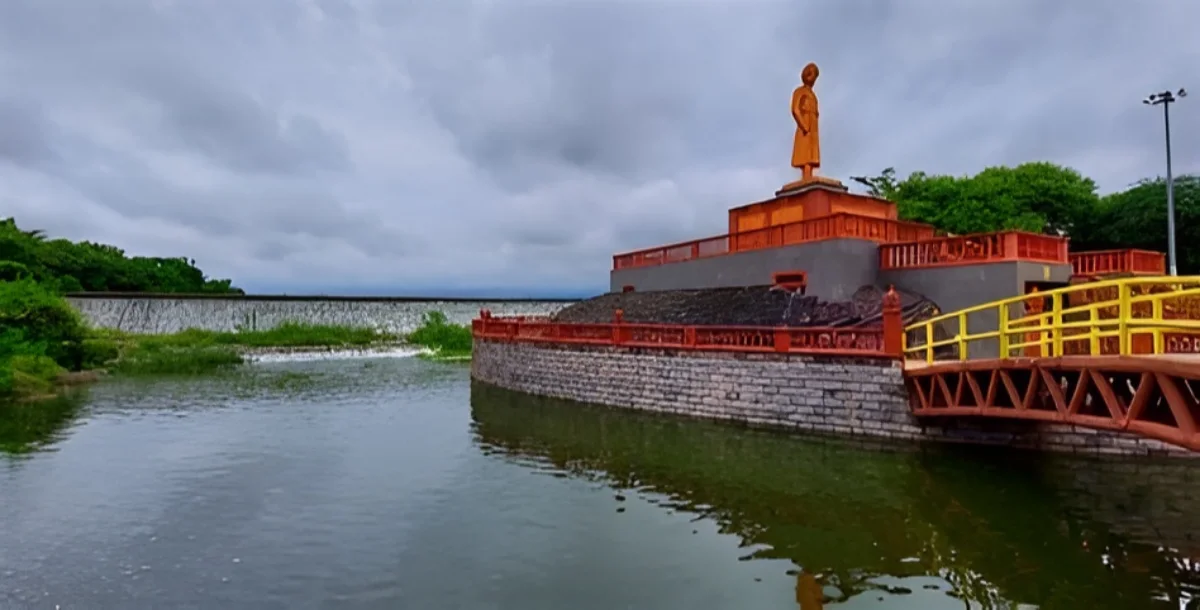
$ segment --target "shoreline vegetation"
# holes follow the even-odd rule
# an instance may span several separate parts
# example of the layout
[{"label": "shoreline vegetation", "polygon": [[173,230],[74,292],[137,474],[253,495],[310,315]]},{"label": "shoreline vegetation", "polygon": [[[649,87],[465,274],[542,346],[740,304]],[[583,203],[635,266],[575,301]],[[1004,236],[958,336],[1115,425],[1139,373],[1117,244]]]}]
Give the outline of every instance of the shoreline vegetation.
[{"label": "shoreline vegetation", "polygon": [[268,330],[225,332],[191,330],[165,335],[144,335],[90,328],[58,292],[30,278],[0,282],[0,402],[28,402],[53,398],[69,387],[97,380],[104,375],[198,375],[218,372],[245,364],[251,354],[272,351],[320,351],[384,349],[391,347],[411,347],[420,349],[419,357],[440,361],[469,361],[472,341],[470,327],[450,323],[442,312],[428,312],[419,328],[405,335],[366,328],[306,324],[290,322]]}]

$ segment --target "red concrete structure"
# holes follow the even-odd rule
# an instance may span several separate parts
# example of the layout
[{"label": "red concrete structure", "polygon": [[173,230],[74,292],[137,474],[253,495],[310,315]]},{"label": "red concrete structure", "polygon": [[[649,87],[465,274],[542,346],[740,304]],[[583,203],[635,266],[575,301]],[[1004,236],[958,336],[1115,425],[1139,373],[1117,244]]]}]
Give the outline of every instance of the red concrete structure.
[{"label": "red concrete structure", "polygon": [[835,188],[813,188],[793,194],[786,194],[767,200],[732,208],[728,213],[730,234],[741,233],[839,214],[850,214],[855,216],[885,220],[897,220],[897,212],[893,202],[873,197],[851,193]]},{"label": "red concrete structure", "polygon": [[[851,193],[826,180],[768,200],[729,209],[726,235],[614,255],[613,275],[662,268],[663,272],[708,260],[737,257],[840,240],[875,244],[877,283],[893,283],[955,310],[967,311],[984,303],[1028,293],[1018,313],[982,312],[960,317],[959,338],[1017,315],[1034,327],[1050,313],[1040,290],[1120,276],[1164,275],[1164,254],[1139,250],[1071,252],[1068,238],[1017,231],[954,236],[937,234],[930,225],[899,220],[893,202]],[[918,418],[977,417],[1043,421],[1109,431],[1122,431],[1200,452],[1196,423],[1200,418],[1200,361],[1163,359],[1162,354],[1193,353],[1200,345],[1200,330],[1175,329],[1154,340],[1149,334],[1130,336],[1126,346],[1107,330],[1078,327],[1062,330],[1063,355],[1048,359],[1043,330],[1022,332],[1015,353],[991,354],[972,352],[961,362],[904,362],[912,413]],[[619,318],[606,325],[566,325],[482,319],[476,335],[517,341],[588,342],[614,346],[875,357],[903,359],[905,334],[895,291],[886,297],[880,326],[868,329],[696,327],[624,324]],[[757,274],[784,288],[814,290],[831,281],[827,266],[846,266],[846,260],[812,256],[808,268],[773,268]],[[1200,319],[1200,312],[1174,312],[1183,305],[1170,301],[1154,313],[1149,302],[1134,303],[1134,309],[1166,319]],[[1072,293],[1072,307],[1115,300],[1104,288]],[[690,270],[693,281],[702,281],[706,274],[728,274],[735,264]],[[1127,359],[1135,354],[1156,355],[1136,362]],[[842,252],[868,253],[860,245]],[[862,261],[851,265],[861,278]],[[775,264],[772,259],[759,258],[757,264]],[[1014,329],[1023,328],[1024,321],[1011,321]],[[783,287],[789,277],[803,278]]]},{"label": "red concrete structure", "polygon": [[895,204],[887,200],[851,193],[821,182],[799,192],[732,208],[728,212],[729,233],[613,255],[613,270],[656,266],[751,251],[840,239],[868,240],[879,244],[879,269],[884,270],[913,269],[999,262],[1021,261],[1071,265],[1073,276],[1090,278],[1121,274],[1161,275],[1165,273],[1165,257],[1162,253],[1135,249],[1082,252],[1070,252],[1067,238],[1016,231],[954,236],[937,236],[933,227],[926,224],[899,220]]},{"label": "red concrete structure", "polygon": [[[1019,231],[939,236],[931,225],[901,220],[894,202],[850,192],[839,181],[814,173],[821,165],[815,92],[816,66],[810,64],[792,98],[792,114],[797,123],[791,166],[801,169],[801,179],[784,185],[772,198],[728,209],[725,234],[613,255],[610,291],[667,292],[769,286],[826,302],[849,302],[865,286],[888,286],[877,323],[859,327],[744,327],[627,323],[618,309],[611,322],[583,324],[481,315],[473,324],[473,335],[489,344],[494,361],[480,368],[487,377],[517,386],[550,387],[553,395],[576,391],[552,378],[530,383],[541,373],[522,369],[529,360],[570,350],[541,344],[603,346],[607,359],[629,358],[629,367],[615,384],[602,374],[588,397],[646,406],[661,396],[627,396],[644,373],[662,362],[635,362],[645,349],[673,352],[683,360],[710,358],[723,362],[806,362],[785,370],[755,363],[739,384],[764,386],[771,372],[800,384],[760,393],[794,392],[800,401],[755,400],[732,408],[754,411],[759,403],[776,405],[764,415],[772,422],[797,421],[808,429],[827,429],[825,420],[844,415],[822,411],[818,421],[804,418],[820,409],[870,410],[867,403],[884,404],[896,396],[882,390],[889,383],[907,386],[909,416],[894,432],[926,437],[924,418],[979,416],[1055,423],[1141,435],[1141,439],[1106,437],[1107,442],[1140,451],[1146,443],[1163,442],[1200,452],[1200,362],[1191,351],[1200,348],[1200,277],[1188,288],[1173,278],[1126,278],[1083,287],[1070,285],[1121,276],[1163,275],[1163,254],[1138,250],[1071,252],[1066,237]],[[808,365],[822,360],[835,377],[847,371],[837,358],[873,358],[872,381],[840,386],[836,377],[804,386]],[[898,291],[921,296],[949,314],[928,316],[906,329]],[[732,382],[721,381],[709,401],[739,400]],[[893,412],[857,432],[873,435],[898,421]],[[851,416],[831,430],[854,431],[859,422]],[[669,383],[661,379],[651,395],[663,394]],[[590,370],[591,362],[575,363],[574,371]],[[696,352],[732,352],[729,358]],[[822,357],[792,359],[791,353]],[[590,358],[591,346],[576,349]],[[624,392],[607,392],[610,382]],[[881,391],[869,396],[863,386]],[[681,385],[674,393],[690,396]],[[672,412],[687,407],[671,403]]]},{"label": "red concrete structure", "polygon": [[933,228],[926,225],[873,217],[847,212],[838,213],[726,234],[614,255],[613,270],[659,265],[762,249],[816,242],[834,239],[862,239],[882,243],[920,239],[933,236]]}]

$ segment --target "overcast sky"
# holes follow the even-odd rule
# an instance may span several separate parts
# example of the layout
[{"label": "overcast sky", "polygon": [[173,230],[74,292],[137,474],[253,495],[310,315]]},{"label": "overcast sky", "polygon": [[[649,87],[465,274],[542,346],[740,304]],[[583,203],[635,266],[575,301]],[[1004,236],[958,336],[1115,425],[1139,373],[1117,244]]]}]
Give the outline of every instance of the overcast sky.
[{"label": "overcast sky", "polygon": [[0,214],[54,235],[117,244],[131,254],[192,257],[210,276],[229,277],[250,291],[406,294],[476,290],[512,293],[603,292],[613,252],[723,233],[726,208],[767,197],[795,176],[789,164],[793,125],[787,105],[804,63],[819,63],[824,174],[843,179],[893,166],[900,172],[973,173],[989,165],[1045,160],[1067,164],[1095,178],[1105,193],[1164,171],[1162,114],[1139,103],[1148,92],[1191,86],[1198,94],[1172,107],[1175,171],[1200,172],[1200,0],[502,0],[0,0]]}]

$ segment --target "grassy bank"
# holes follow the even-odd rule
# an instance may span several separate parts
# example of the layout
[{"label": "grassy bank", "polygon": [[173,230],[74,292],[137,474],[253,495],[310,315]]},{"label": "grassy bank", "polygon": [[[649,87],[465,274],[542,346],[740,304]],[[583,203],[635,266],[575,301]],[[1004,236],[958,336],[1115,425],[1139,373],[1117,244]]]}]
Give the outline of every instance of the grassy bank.
[{"label": "grassy bank", "polygon": [[471,352],[471,335],[469,327],[450,323],[442,312],[429,312],[421,326],[407,336],[379,331],[371,328],[305,324],[290,322],[269,330],[233,332],[204,331],[194,329],[172,334],[156,335],[139,335],[109,331],[93,331],[92,340],[107,347],[93,349],[107,354],[108,369],[115,373],[133,375],[199,374],[231,368],[244,363],[247,350],[262,348],[364,348],[377,345],[402,342],[426,348],[429,352],[424,356],[437,360],[456,360],[469,359]]},{"label": "grassy bank", "polygon": [[172,334],[158,335],[138,335],[109,331],[96,331],[97,340],[109,341],[114,347],[116,355],[110,368],[116,373],[149,375],[166,374],[197,374],[234,367],[244,362],[244,352],[256,348],[360,348],[378,344],[400,342],[403,337],[369,328],[306,324],[289,322],[269,330],[233,332],[204,331],[194,329]]},{"label": "grassy bank", "polygon": [[469,359],[471,351],[470,327],[450,323],[442,312],[429,312],[418,329],[406,336],[383,332],[372,328],[286,323],[270,330],[229,332],[193,330],[163,335],[147,335],[88,329],[80,317],[57,293],[31,280],[0,281],[0,342],[0,400],[44,397],[54,394],[69,372],[101,369],[120,375],[204,374],[232,368],[244,363],[247,351],[266,348],[363,348],[375,345],[405,342],[428,349],[427,357],[438,360]]}]

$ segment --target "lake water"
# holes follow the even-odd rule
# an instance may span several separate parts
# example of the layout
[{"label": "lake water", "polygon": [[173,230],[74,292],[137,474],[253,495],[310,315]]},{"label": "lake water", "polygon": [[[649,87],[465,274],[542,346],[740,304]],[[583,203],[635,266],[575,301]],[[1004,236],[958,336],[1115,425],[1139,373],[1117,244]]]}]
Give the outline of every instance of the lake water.
[{"label": "lake water", "polygon": [[406,358],[258,363],[238,373],[203,379],[109,380],[78,398],[43,407],[0,407],[0,609],[176,608],[649,609],[732,609],[1195,608],[1200,575],[1190,557],[1200,557],[1200,481],[1189,462],[1139,463],[1057,459],[1000,451],[859,446],[537,399],[470,384],[467,366]]}]

